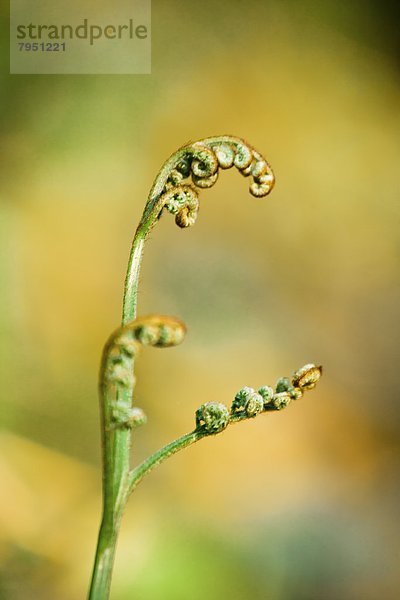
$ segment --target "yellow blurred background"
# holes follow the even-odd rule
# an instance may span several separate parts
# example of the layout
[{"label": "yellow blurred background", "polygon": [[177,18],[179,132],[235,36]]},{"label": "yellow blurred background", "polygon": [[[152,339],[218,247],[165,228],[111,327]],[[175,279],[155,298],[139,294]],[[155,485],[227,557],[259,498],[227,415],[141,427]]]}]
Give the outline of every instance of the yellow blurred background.
[{"label": "yellow blurred background", "polygon": [[145,249],[138,313],[174,314],[187,323],[189,334],[179,349],[143,351],[137,369],[136,403],[146,411],[150,422],[135,434],[134,462],[193,427],[195,409],[206,400],[230,403],[238,388],[271,384],[307,362],[323,363],[325,372],[317,389],[284,411],[241,424],[174,457],[143,482],[128,504],[117,554],[112,596],[116,600],[262,600],[392,600],[399,595],[399,398],[397,381],[399,354],[399,83],[396,3],[360,2],[231,1],[191,3],[173,0],[167,3],[153,1],[153,64],[150,76],[8,76],[7,13],[2,9],[0,252],[0,349],[2,433],[0,439],[0,598],[16,600],[76,600],[86,597],[101,509],[100,437],[96,382],[102,344],[120,320],[122,290],[131,239],[154,177],[165,159],[188,140],[227,133],[244,137],[270,160],[278,180],[272,195],[259,201],[248,195],[248,182],[233,170],[223,174],[215,187],[202,193],[199,220],[193,229],[179,231],[168,213],[162,218]]}]

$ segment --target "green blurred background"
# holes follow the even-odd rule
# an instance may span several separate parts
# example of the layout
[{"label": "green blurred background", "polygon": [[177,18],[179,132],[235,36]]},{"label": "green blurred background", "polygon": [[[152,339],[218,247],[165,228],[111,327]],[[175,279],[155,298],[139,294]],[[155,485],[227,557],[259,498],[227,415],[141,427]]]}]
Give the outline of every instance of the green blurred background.
[{"label": "green blurred background", "polygon": [[270,599],[275,600],[392,600],[399,595],[399,403],[398,391],[399,330],[399,116],[398,9],[395,2],[360,1],[233,1],[153,2],[153,68],[150,76],[8,76],[8,13],[2,9],[0,252],[1,410],[3,427],[0,439],[0,598],[18,600],[78,600],[86,596],[101,508],[99,426],[96,380],[102,344],[119,322],[123,282],[131,239],[154,176],[165,159],[186,141],[228,132],[246,138],[270,160],[278,181],[271,196],[260,201],[248,196],[247,182],[234,172],[223,173],[216,187],[201,194],[201,212],[195,228],[180,231],[166,214],[146,247],[138,311],[179,315],[188,324],[188,338],[179,349],[143,351],[138,366],[137,403],[145,409],[150,422],[135,435],[135,461],[192,427],[194,410],[204,401],[230,402],[239,387],[269,384],[310,360],[324,364],[325,374],[317,390],[282,413],[244,423],[173,458],[146,480],[129,503],[118,549],[112,597],[116,600]]}]

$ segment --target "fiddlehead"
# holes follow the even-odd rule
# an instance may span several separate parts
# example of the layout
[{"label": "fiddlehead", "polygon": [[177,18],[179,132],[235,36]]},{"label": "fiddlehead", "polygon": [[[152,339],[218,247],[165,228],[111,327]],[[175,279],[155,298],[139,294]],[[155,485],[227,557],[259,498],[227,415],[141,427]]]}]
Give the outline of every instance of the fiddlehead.
[{"label": "fiddlehead", "polygon": [[[218,180],[219,168],[228,169],[234,166],[245,176],[251,176],[250,193],[254,196],[259,197],[266,196],[271,190],[274,184],[274,176],[271,168],[267,162],[258,152],[242,139],[231,136],[221,136],[219,137],[207,138],[180,148],[165,164],[153,185],[140,225],[150,229],[155,223],[164,208],[176,215],[176,223],[181,227],[187,227],[193,225],[196,219],[198,210],[198,188],[202,189],[211,187]],[[180,213],[191,212],[191,218],[180,217]],[[192,182],[187,181],[190,177]]]},{"label": "fiddlehead", "polygon": [[264,409],[264,400],[260,393],[249,387],[243,387],[236,395],[231,407],[231,411],[232,415],[236,415],[242,414],[249,418],[254,417],[261,413]]},{"label": "fiddlehead", "polygon": [[104,413],[105,425],[106,429],[121,428],[131,428],[146,423],[146,418],[142,410],[131,406],[131,400],[135,384],[135,379],[133,371],[134,360],[141,346],[169,347],[179,344],[183,341],[186,331],[184,324],[178,319],[166,316],[154,315],[138,319],[119,328],[111,335],[104,348],[100,376],[101,398],[112,397],[113,401],[104,404]]},{"label": "fiddlehead", "polygon": [[249,144],[240,138],[224,135],[226,136],[211,137],[183,146],[168,159],[161,169],[153,185],[133,241],[126,279],[123,307],[123,322],[132,321],[136,316],[137,292],[140,266],[145,240],[165,210],[173,214],[177,225],[182,228],[191,227],[196,221],[199,210],[199,190],[213,186],[218,179],[219,169],[237,168],[242,175],[251,179],[249,189],[253,196],[259,198],[268,195],[274,185],[274,175],[267,161]]},{"label": "fiddlehead", "polygon": [[215,434],[221,432],[228,426],[230,417],[228,408],[224,404],[217,402],[209,402],[202,405],[196,412],[196,429],[199,431],[203,431],[207,434]]}]

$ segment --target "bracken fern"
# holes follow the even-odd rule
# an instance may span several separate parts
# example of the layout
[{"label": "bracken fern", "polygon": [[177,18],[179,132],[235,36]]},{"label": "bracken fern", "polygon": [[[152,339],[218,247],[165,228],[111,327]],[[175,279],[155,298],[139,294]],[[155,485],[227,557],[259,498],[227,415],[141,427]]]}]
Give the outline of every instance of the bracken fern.
[{"label": "bracken fern", "polygon": [[106,600],[109,596],[115,551],[122,515],[130,495],[146,474],[170,456],[205,437],[220,433],[233,423],[253,418],[263,413],[284,409],[293,400],[301,398],[304,392],[314,388],[322,373],[322,368],[310,363],[295,372],[291,379],[285,377],[278,380],[275,388],[263,386],[257,390],[247,386],[238,391],[230,408],[219,402],[206,402],[195,412],[195,429],[165,446],[134,468],[130,464],[130,452],[133,428],[147,423],[143,410],[131,404],[135,385],[134,362],[141,346],[169,347],[182,343],[186,332],[184,324],[174,317],[154,315],[136,319],[139,274],[145,241],[161,216],[166,211],[174,215],[176,224],[183,228],[195,224],[199,209],[199,190],[211,187],[217,181],[220,169],[228,169],[234,166],[246,177],[250,177],[250,193],[257,198],[268,195],[274,185],[274,175],[268,163],[258,152],[242,139],[227,135],[208,138],[183,146],[166,161],[155,180],[132,243],[124,291],[122,326],[111,335],[104,348],[100,372],[99,391],[102,420],[103,474],[103,511],[89,596],[89,600]]}]

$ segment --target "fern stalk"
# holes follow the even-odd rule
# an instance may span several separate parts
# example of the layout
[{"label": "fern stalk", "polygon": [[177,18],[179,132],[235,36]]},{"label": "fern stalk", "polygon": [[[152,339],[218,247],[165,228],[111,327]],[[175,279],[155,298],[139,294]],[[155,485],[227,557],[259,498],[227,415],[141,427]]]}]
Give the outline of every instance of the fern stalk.
[{"label": "fern stalk", "polygon": [[184,324],[176,318],[157,315],[137,318],[137,301],[139,277],[145,241],[164,211],[174,214],[176,224],[182,228],[192,226],[197,218],[199,206],[198,191],[214,185],[221,169],[237,168],[243,176],[250,178],[250,193],[257,198],[266,196],[274,186],[274,175],[268,163],[258,152],[242,139],[227,135],[208,138],[183,146],[166,161],[155,180],[132,243],[124,289],[122,325],[111,335],[104,348],[99,379],[103,460],[103,510],[88,600],[105,600],[109,598],[114,560],[121,521],[129,496],[147,474],[169,457],[205,437],[220,433],[230,424],[254,417],[266,412],[280,410],[315,386],[323,369],[309,363],[294,374],[291,380],[287,378],[279,378],[275,389],[266,385],[256,390],[246,386],[236,394],[230,409],[220,402],[207,402],[197,410],[194,430],[169,443],[133,469],[129,463],[133,429],[147,422],[143,411],[132,404],[135,383],[134,363],[141,346],[171,347],[182,342],[186,331]]}]

